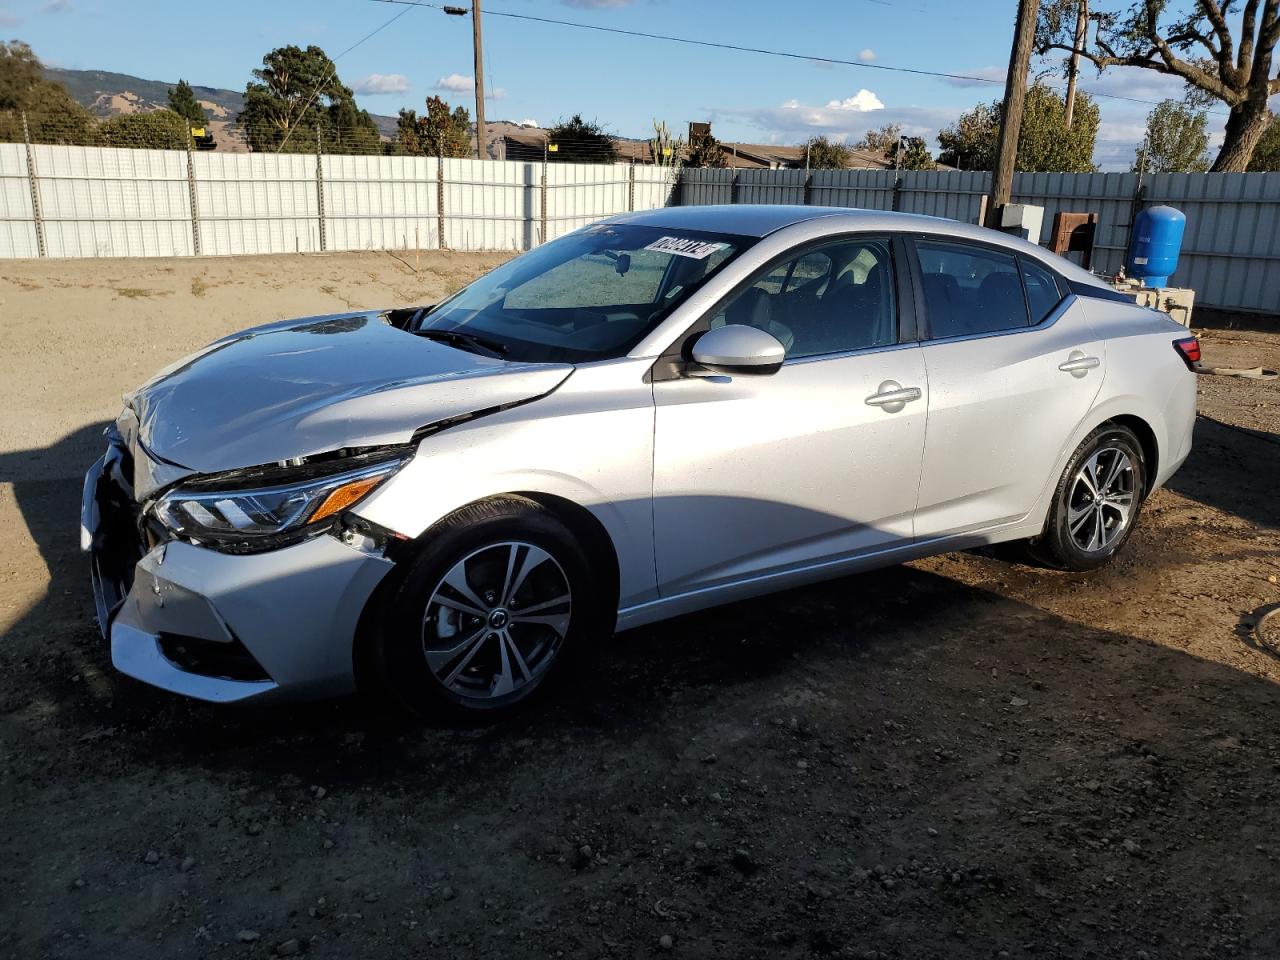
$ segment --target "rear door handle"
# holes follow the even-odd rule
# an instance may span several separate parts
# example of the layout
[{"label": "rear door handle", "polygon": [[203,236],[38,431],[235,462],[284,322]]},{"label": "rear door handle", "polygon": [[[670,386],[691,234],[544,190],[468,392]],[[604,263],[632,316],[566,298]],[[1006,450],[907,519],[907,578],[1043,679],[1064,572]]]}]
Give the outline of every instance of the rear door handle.
[{"label": "rear door handle", "polygon": [[895,381],[889,380],[880,384],[876,393],[864,399],[866,404],[883,408],[887,412],[898,412],[909,402],[921,399],[922,395],[921,389],[917,387],[903,387]]},{"label": "rear door handle", "polygon": [[1072,350],[1067,360],[1057,368],[1061,371],[1071,373],[1074,377],[1079,378],[1086,376],[1089,370],[1099,367],[1101,362],[1099,358],[1085,355],[1082,351]]}]

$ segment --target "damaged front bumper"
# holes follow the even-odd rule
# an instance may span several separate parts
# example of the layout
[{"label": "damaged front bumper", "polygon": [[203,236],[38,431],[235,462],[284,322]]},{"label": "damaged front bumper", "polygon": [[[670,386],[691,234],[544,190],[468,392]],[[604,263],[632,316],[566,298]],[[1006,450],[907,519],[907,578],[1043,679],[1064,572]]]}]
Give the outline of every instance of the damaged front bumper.
[{"label": "damaged front bumper", "polygon": [[334,695],[355,690],[353,653],[357,624],[373,592],[392,567],[392,561],[325,535],[263,554],[231,555],[181,541],[154,542],[146,534],[133,499],[131,455],[118,436],[110,435],[108,449],[86,476],[81,515],[81,540],[90,557],[93,588],[100,629],[110,641],[113,665],[121,672],[163,689],[214,703]]}]

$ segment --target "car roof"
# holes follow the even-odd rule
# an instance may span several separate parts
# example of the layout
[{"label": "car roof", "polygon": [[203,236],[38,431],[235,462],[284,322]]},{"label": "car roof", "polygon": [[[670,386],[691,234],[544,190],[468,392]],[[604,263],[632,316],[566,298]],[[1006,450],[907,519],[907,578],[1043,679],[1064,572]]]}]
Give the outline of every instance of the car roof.
[{"label": "car roof", "polygon": [[973,240],[1004,247],[1036,258],[1075,280],[1101,286],[1101,281],[1075,264],[1034,243],[1000,231],[959,221],[925,215],[854,208],[797,205],[736,204],[732,205],[699,205],[666,207],[608,218],[605,222],[634,224],[662,228],[696,230],[762,237],[801,223],[825,219],[832,234],[848,230],[913,230],[938,236]]},{"label": "car roof", "polygon": [[704,205],[667,207],[609,218],[609,222],[625,223],[666,228],[710,231],[756,237],[762,237],[788,226],[823,217],[850,213],[849,208],[840,208],[796,205],[736,204],[732,205]]}]

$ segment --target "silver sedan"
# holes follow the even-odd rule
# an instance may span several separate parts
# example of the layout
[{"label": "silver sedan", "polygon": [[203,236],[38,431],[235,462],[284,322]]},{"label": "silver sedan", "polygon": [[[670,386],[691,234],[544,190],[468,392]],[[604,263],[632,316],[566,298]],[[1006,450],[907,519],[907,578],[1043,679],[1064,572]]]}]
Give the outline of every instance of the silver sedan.
[{"label": "silver sedan", "polygon": [[1031,559],[1074,571],[1105,565],[1129,539],[1145,498],[1181,466],[1191,447],[1198,343],[1164,315],[1133,305],[1091,275],[1031,244],[969,225],[913,216],[808,206],[676,207],[602,221],[517,257],[433,307],[319,317],[261,326],[219,341],[164,371],[131,395],[85,485],[81,538],[91,557],[99,620],[120,671],[176,693],[221,702],[338,694],[378,684],[414,711],[493,715],[525,702],[575,654],[619,631],[771,591],[945,551],[1012,541]]}]

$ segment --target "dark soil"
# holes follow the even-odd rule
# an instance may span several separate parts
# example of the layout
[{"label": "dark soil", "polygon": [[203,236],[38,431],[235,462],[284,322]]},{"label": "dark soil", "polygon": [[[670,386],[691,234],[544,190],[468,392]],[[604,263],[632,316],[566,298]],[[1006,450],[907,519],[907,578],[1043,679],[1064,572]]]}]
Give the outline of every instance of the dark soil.
[{"label": "dark soil", "polygon": [[[1280,946],[1280,658],[1254,634],[1253,620],[1280,601],[1280,383],[1205,380],[1193,458],[1149,503],[1127,552],[1109,569],[1082,577],[1038,570],[975,554],[949,555],[703,613],[616,637],[580,682],[564,686],[530,712],[488,729],[417,728],[362,699],[269,710],[218,709],[185,702],[115,675],[96,629],[75,533],[81,437],[41,450],[54,479],[16,483],[0,508],[7,529],[28,531],[46,568],[5,574],[43,585],[0,644],[0,955],[18,958],[357,957],[635,957],[1122,958],[1277,957]],[[1213,365],[1280,365],[1280,336],[1220,331],[1205,342]]]}]

